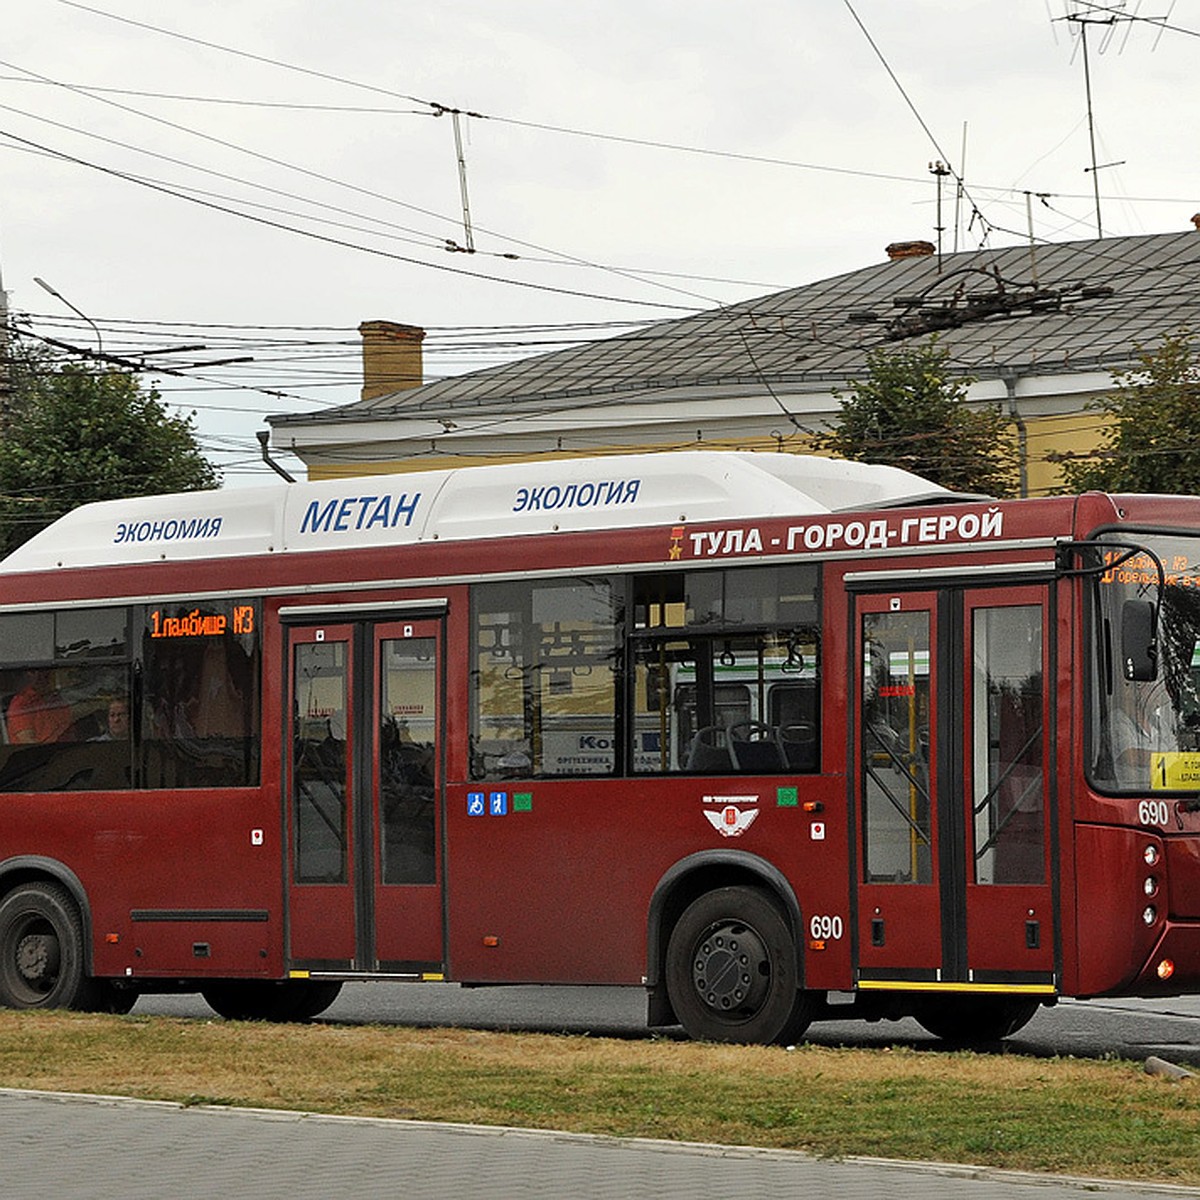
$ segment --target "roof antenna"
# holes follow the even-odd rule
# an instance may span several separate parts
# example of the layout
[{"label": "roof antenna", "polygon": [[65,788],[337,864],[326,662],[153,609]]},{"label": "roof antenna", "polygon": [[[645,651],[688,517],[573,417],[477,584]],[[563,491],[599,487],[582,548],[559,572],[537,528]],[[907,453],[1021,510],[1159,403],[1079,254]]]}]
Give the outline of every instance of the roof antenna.
[{"label": "roof antenna", "polygon": [[1105,16],[1091,15],[1089,11],[1068,13],[1064,19],[1078,26],[1083,60],[1091,166],[1084,171],[1092,175],[1097,233],[1098,240],[1103,238],[1098,170],[1123,164],[1118,162],[1097,165],[1095,134],[1087,30],[1089,25],[1109,26],[1108,34],[1119,21],[1131,21],[1136,19],[1134,15],[1124,13],[1097,4],[1088,6],[1092,13],[1105,13]]},{"label": "roof antenna", "polygon": [[958,253],[962,218],[962,206],[965,190],[965,179],[967,155],[967,133],[968,125],[965,120],[963,123],[959,173],[956,178],[954,233],[953,252]]},{"label": "roof antenna", "polygon": [[936,220],[938,267],[940,273],[941,269],[942,245],[942,237],[944,230],[942,210],[942,180],[953,172],[940,159],[929,163],[929,170],[936,178],[937,199]]}]

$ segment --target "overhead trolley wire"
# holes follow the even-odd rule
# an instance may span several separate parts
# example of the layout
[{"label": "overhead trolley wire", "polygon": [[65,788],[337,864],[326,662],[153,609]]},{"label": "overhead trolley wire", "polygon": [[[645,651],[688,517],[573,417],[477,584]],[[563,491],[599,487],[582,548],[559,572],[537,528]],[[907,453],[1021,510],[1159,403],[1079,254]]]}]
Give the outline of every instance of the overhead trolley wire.
[{"label": "overhead trolley wire", "polygon": [[606,302],[683,311],[697,311],[687,306],[601,294],[528,281],[511,279],[440,263],[435,263],[296,227],[258,215],[242,212],[174,189],[165,185],[148,182],[121,170],[92,162],[19,136],[8,130],[0,129],[0,136],[50,154],[57,158],[211,210],[334,246],[424,268],[519,288]]},{"label": "overhead trolley wire", "polygon": [[[106,98],[49,78],[32,71],[26,71],[31,77],[59,86],[155,123],[186,133],[287,169],[293,170],[336,186],[342,186],[381,201],[393,203],[435,219],[450,222],[457,227],[457,222],[446,216],[346,182],[274,157],[241,146],[236,143],[204,133]],[[555,250],[508,235],[477,226],[478,230],[513,244],[553,255],[567,262],[600,270],[655,287],[714,303],[713,298],[701,295],[673,285],[640,278],[637,273],[593,262],[565,252]],[[439,113],[444,112],[460,112],[432,101],[422,101],[417,98],[406,96],[402,98],[428,105]],[[306,71],[308,70],[268,59],[264,60],[278,66],[286,66],[294,70]],[[0,65],[19,70],[27,69],[0,60]],[[83,5],[73,5],[103,15],[112,16]],[[247,54],[227,47],[217,47],[230,53]],[[186,38],[186,35],[170,34],[210,45],[199,39]],[[151,26],[146,27],[164,33],[170,32]],[[60,0],[60,2],[71,4],[73,0]],[[130,21],[131,24],[140,25],[140,22]],[[129,20],[125,18],[112,18],[124,21]],[[253,59],[261,56],[247,55]],[[476,274],[471,271],[464,274]],[[367,87],[372,85],[357,85]]]}]

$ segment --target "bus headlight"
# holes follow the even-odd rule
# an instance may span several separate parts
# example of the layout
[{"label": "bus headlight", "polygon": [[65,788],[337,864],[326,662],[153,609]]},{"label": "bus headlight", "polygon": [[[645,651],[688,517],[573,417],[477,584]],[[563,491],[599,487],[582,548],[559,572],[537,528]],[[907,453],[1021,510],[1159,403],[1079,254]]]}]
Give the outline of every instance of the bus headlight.
[{"label": "bus headlight", "polygon": [[1145,895],[1150,896],[1155,895],[1158,889],[1158,879],[1154,876],[1147,876],[1144,881],[1143,888]]},{"label": "bus headlight", "polygon": [[1160,856],[1157,847],[1151,844],[1145,847],[1143,853],[1143,859],[1147,865],[1152,866],[1157,864]]},{"label": "bus headlight", "polygon": [[1154,924],[1157,918],[1157,913],[1156,909],[1152,904],[1143,909],[1142,918],[1145,925],[1150,926]]}]

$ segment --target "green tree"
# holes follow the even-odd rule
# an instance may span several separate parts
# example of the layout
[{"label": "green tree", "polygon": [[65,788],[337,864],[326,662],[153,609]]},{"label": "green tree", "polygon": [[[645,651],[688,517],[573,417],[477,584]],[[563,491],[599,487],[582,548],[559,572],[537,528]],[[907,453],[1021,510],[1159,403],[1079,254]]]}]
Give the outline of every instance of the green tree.
[{"label": "green tree", "polygon": [[1164,336],[1158,349],[1136,348],[1136,366],[1113,374],[1118,389],[1087,406],[1104,414],[1097,452],[1084,458],[1062,457],[1065,489],[1071,492],[1088,491],[1200,494],[1200,368],[1188,332]]},{"label": "green tree", "polygon": [[841,412],[830,430],[815,439],[818,449],[841,458],[900,467],[953,490],[1007,497],[1015,491],[1018,474],[1017,452],[1009,420],[999,406],[969,407],[964,399],[972,379],[951,373],[948,351],[938,345],[936,335],[924,344],[902,348],[881,347],[867,353],[867,379],[852,381],[848,395],[835,390]]},{"label": "green tree", "polygon": [[146,390],[133,372],[55,360],[42,352],[18,351],[10,361],[10,395],[0,432],[0,553],[6,554],[65,513],[85,502],[166,492],[198,490],[220,486],[220,473],[204,458],[196,442],[192,417],[170,415],[154,389]]}]

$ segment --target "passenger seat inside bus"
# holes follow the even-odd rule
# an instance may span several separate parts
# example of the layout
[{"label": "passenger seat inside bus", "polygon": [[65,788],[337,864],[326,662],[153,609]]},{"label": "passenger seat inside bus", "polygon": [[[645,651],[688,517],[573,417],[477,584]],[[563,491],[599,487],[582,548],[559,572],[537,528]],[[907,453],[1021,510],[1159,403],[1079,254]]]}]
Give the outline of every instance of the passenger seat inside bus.
[{"label": "passenger seat inside bus", "polygon": [[729,732],[724,726],[711,725],[700,728],[694,736],[689,749],[685,767],[687,771],[700,772],[728,771],[735,766],[730,746]]},{"label": "passenger seat inside bus", "polygon": [[812,723],[803,722],[783,725],[776,730],[776,737],[786,768],[798,771],[810,772],[818,770],[818,761],[816,729]]},{"label": "passenger seat inside bus", "polygon": [[776,731],[769,725],[756,721],[743,721],[731,726],[729,730],[729,745],[734,768],[746,773],[779,771],[785,768],[784,755],[776,737]]}]

